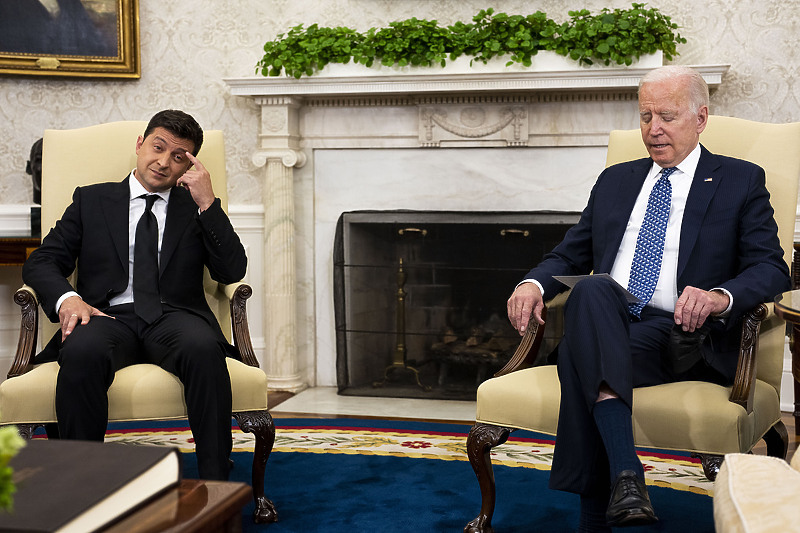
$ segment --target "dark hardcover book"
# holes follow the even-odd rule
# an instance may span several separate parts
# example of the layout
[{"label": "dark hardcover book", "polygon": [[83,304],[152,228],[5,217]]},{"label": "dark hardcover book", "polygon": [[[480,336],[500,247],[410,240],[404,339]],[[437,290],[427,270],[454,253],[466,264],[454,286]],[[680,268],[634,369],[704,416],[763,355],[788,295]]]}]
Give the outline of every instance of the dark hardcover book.
[{"label": "dark hardcover book", "polygon": [[91,532],[113,523],[152,499],[179,484],[181,477],[181,459],[176,448],[168,447],[60,440],[32,440],[10,461],[17,490],[15,495],[13,512],[0,512],[0,531],[29,532]]}]

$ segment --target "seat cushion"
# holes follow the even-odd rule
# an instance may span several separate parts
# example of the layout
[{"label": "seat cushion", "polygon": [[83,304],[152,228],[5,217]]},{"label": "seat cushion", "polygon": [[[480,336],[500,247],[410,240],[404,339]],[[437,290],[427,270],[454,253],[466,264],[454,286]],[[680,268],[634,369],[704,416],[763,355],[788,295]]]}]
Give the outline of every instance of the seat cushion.
[{"label": "seat cushion", "polygon": [[552,435],[556,434],[560,396],[560,386],[555,366],[549,365],[516,371],[500,377],[489,379],[480,385],[477,392],[477,404],[476,421],[484,423],[520,429],[526,429]]},{"label": "seat cushion", "polygon": [[718,533],[768,533],[795,530],[800,522],[800,507],[797,503],[800,493],[800,473],[797,469],[800,465],[800,454],[796,454],[792,464],[794,468],[782,459],[760,455],[738,454],[729,454],[725,458],[715,482],[713,501],[715,529]]},{"label": "seat cushion", "polygon": [[[149,420],[186,417],[186,406],[183,396],[183,386],[177,377],[155,365],[139,364],[124,368],[117,373],[109,391],[109,421]],[[53,362],[39,365],[24,375],[8,379],[0,384],[0,423],[42,423],[55,422],[55,390],[59,364]],[[226,361],[231,378],[233,397],[233,411],[265,410],[267,406],[267,377],[261,368],[252,367],[228,357]]]},{"label": "seat cushion", "polygon": [[[638,446],[718,454],[746,452],[780,419],[779,399],[774,388],[757,380],[754,400],[755,412],[748,415],[744,408],[727,400],[731,389],[704,382],[681,382],[634,389],[634,429],[635,441]],[[560,387],[555,366],[542,366],[523,370],[485,381],[478,389],[476,421],[480,422],[556,435],[560,399]]]}]

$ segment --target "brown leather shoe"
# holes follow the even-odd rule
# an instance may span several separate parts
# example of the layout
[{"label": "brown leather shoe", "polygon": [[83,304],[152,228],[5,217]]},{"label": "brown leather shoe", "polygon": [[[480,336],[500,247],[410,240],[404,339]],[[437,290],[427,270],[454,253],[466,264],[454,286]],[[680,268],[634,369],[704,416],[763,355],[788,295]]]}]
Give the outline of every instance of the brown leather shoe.
[{"label": "brown leather shoe", "polygon": [[643,525],[652,523],[658,520],[654,512],[644,481],[638,477],[633,470],[625,470],[619,474],[613,485],[610,499],[606,514],[607,524],[612,527],[619,527]]}]

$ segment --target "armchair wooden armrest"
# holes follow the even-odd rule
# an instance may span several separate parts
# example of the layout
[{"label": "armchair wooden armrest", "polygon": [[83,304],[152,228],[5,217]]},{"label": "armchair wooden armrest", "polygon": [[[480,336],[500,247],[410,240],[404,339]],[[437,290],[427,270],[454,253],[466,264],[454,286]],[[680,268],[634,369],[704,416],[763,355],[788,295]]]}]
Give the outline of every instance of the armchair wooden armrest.
[{"label": "armchair wooden armrest", "polygon": [[[520,344],[506,365],[495,374],[494,377],[499,377],[521,369],[533,366],[544,338],[545,327],[539,324],[531,317],[525,333],[522,337]],[[565,304],[569,294],[568,290],[557,295],[552,299],[548,301],[542,311],[542,319],[547,321],[548,309],[555,309],[561,307]]]},{"label": "armchair wooden armrest", "polygon": [[251,286],[242,282],[231,284],[220,286],[224,292],[230,303],[231,319],[234,345],[238,348],[243,362],[250,366],[259,367],[250,336],[246,308],[246,300],[252,296],[253,292]]},{"label": "armchair wooden armrest", "polygon": [[758,346],[758,337],[762,322],[775,312],[765,304],[760,304],[744,315],[742,326],[742,333],[737,368],[733,386],[729,397],[730,401],[744,407],[749,415],[753,410],[753,405],[757,372],[756,358]]},{"label": "armchair wooden armrest", "polygon": [[30,369],[37,345],[38,335],[38,322],[39,318],[38,307],[38,298],[34,290],[28,285],[24,285],[14,293],[14,302],[21,307],[21,318],[20,333],[15,358],[6,377],[11,378],[24,374]]},{"label": "armchair wooden armrest", "polygon": [[[531,316],[526,331],[523,336],[518,347],[506,365],[493,375],[499,377],[524,368],[532,366],[537,356],[543,340],[545,327],[541,325]],[[546,320],[547,312],[546,305],[542,312],[542,318]]]}]

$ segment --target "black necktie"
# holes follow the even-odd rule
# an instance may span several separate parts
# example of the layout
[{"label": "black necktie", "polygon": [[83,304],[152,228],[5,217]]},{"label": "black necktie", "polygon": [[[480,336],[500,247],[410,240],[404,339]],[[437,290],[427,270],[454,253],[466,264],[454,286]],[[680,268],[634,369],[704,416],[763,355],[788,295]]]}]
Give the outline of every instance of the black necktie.
[{"label": "black necktie", "polygon": [[152,212],[152,207],[159,195],[151,194],[142,196],[146,202],[145,210],[136,227],[134,251],[133,280],[134,309],[136,314],[149,324],[153,322],[160,317],[162,313],[158,281],[159,277],[158,264],[158,225],[155,216]]}]

